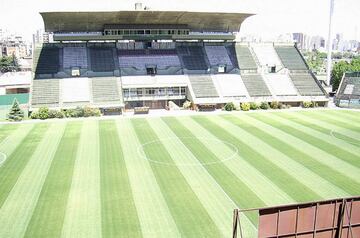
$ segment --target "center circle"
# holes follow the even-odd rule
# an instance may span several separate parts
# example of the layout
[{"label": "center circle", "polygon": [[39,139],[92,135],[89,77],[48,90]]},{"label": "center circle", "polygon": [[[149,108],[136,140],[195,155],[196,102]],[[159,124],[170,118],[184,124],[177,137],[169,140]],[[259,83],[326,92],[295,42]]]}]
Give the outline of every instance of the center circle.
[{"label": "center circle", "polygon": [[[138,146],[137,151],[139,156],[153,163],[165,165],[178,166],[197,166],[218,164],[232,159],[238,154],[238,150],[236,146],[229,142],[217,139],[213,139],[204,137],[170,137],[166,138],[162,138],[155,140],[147,142]],[[155,153],[158,148],[166,145],[164,144],[168,144],[175,148],[179,148],[183,146],[187,147],[192,158],[181,158],[180,157],[178,161],[174,161],[178,158],[166,158],[164,159],[163,155]],[[203,144],[208,151],[210,146],[212,150],[219,151],[216,155],[208,157],[202,156],[198,158],[201,154],[201,150],[196,156],[195,153],[191,153],[189,146],[196,150],[196,143],[200,143]],[[224,146],[229,149],[223,150]],[[167,153],[171,154],[171,150]],[[204,148],[203,146],[200,147]]]}]

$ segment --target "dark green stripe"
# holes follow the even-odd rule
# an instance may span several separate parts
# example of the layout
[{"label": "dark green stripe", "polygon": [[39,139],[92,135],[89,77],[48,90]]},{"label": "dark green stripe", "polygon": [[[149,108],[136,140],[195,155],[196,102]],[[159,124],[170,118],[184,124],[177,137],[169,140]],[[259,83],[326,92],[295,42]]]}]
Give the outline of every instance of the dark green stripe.
[{"label": "dark green stripe", "polygon": [[0,207],[2,206],[8,195],[31,157],[42,138],[43,134],[45,133],[48,128],[48,124],[41,123],[36,125],[32,128],[30,132],[24,139],[20,145],[18,145],[14,152],[9,156],[5,162],[0,168]]},{"label": "dark green stripe", "polygon": [[[360,132],[360,127],[356,126],[353,125],[343,121],[338,120],[335,118],[330,118],[325,116],[320,113],[303,111],[303,112],[300,113],[303,115],[312,118],[317,118],[315,119],[320,120],[339,127],[351,130],[356,132]],[[360,136],[358,139],[360,140]]]},{"label": "dark green stripe", "polygon": [[[182,237],[221,237],[220,233],[216,226],[195,194],[192,190],[179,170],[176,166],[161,165],[150,162],[150,164],[163,195],[168,205],[170,211],[178,227]],[[158,138],[153,130],[145,119],[134,119],[132,122],[137,135],[141,143],[145,143],[159,139]],[[156,158],[157,161],[168,163],[172,163],[172,159],[168,152],[161,143],[157,143],[156,146],[146,146],[144,150],[147,157],[150,158]],[[138,176],[142,176],[140,172]]]},{"label": "dark green stripe", "polygon": [[[204,164],[204,166],[209,173],[217,182],[222,188],[232,199],[239,207],[243,208],[264,207],[266,204],[230,170],[222,163],[207,165],[205,163],[214,162],[220,162],[219,158],[214,154],[193,134],[185,127],[181,124],[174,118],[163,118],[164,121],[179,138],[182,142],[192,153],[199,161],[199,162]],[[258,217],[257,214],[251,213],[252,214],[247,214],[249,218],[254,225],[257,225],[257,221]],[[192,139],[185,139],[190,138]]]},{"label": "dark green stripe", "polygon": [[[260,139],[274,148],[280,151],[286,155],[293,160],[301,164],[308,169],[322,177],[343,190],[350,194],[357,194],[360,190],[360,183],[351,179],[344,174],[337,171],[333,169],[325,164],[319,162],[313,157],[306,154],[302,152],[300,148],[289,144],[284,141],[277,138],[273,136],[269,133],[261,129],[255,127],[250,124],[240,117],[228,116],[223,117],[243,129],[256,136]],[[264,118],[260,115],[255,115],[254,113],[253,117],[275,128],[279,129],[288,134],[292,134],[292,129],[276,121],[269,118]],[[303,135],[294,135],[299,139],[304,140]]]},{"label": "dark green stripe", "polygon": [[303,184],[299,182],[299,180],[288,174],[288,172],[282,169],[276,165],[276,160],[272,161],[258,153],[255,148],[251,148],[241,140],[241,134],[237,138],[225,130],[218,124],[209,120],[205,117],[201,117],[197,116],[192,118],[196,121],[211,133],[217,137],[217,138],[225,141],[229,141],[237,147],[242,158],[243,158],[271,181],[282,190],[288,194],[291,198],[297,201],[302,202],[316,200],[318,200],[322,198],[309,188]]},{"label": "dark green stripe", "polygon": [[[304,132],[293,127],[291,127],[281,124],[276,123],[276,121],[269,118],[263,119],[262,116],[254,114],[253,117],[266,123],[272,121],[271,124],[275,126],[279,129],[292,135],[296,137],[301,137],[305,141],[312,145],[333,155],[343,160],[356,167],[360,168],[360,155],[344,149],[340,146],[336,146],[318,138],[310,135]],[[287,114],[273,114],[275,115],[294,122],[314,130],[316,130],[327,135],[332,136],[331,131],[321,127],[315,124],[309,123],[299,118],[294,117]],[[335,138],[344,140],[346,142],[352,143],[356,145],[356,141],[348,137],[344,138],[339,134],[333,133]]]},{"label": "dark green stripe", "polygon": [[82,123],[78,122],[71,122],[66,125],[65,130],[54,157],[46,179],[42,188],[41,193],[24,237],[35,237],[39,238],[44,237],[60,237],[61,235],[63,223],[66,211],[67,201],[71,185],[74,166],[76,158],[77,147],[79,141]]},{"label": "dark green stripe", "polygon": [[[100,163],[101,185],[102,230],[102,235],[107,238],[116,237],[142,237],[141,230],[133,197],[127,171],[121,146],[114,121],[101,121],[99,126],[100,132]],[[126,137],[121,138],[126,140]]]}]

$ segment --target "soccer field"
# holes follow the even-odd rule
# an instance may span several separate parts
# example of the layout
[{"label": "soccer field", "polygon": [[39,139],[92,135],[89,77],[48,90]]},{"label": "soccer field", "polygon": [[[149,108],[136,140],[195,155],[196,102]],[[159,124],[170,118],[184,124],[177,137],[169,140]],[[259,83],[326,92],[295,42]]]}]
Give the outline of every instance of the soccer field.
[{"label": "soccer field", "polygon": [[[121,118],[114,120],[55,121],[40,123],[31,123],[0,125],[0,237],[9,238],[31,237],[35,238],[72,237],[80,238],[145,237],[230,237],[232,230],[232,213],[234,208],[251,208],[326,199],[360,194],[360,112],[333,110],[283,111],[171,117]],[[248,237],[256,237],[257,215],[249,213],[242,217],[243,228]]]}]

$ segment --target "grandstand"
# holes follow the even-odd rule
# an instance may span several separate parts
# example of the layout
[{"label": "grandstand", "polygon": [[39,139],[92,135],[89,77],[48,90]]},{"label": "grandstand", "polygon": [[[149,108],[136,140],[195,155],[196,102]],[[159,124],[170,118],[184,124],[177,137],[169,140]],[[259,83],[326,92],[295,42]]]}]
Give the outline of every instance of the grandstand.
[{"label": "grandstand", "polygon": [[360,72],[349,72],[344,74],[343,78],[340,84],[336,95],[335,100],[336,105],[340,107],[355,108],[360,108]]},{"label": "grandstand", "polygon": [[[226,102],[277,101],[291,102],[295,105],[300,105],[302,101],[309,100],[325,104],[328,98],[309,69],[295,45],[253,44],[248,44],[235,42],[235,33],[240,29],[241,23],[251,14],[232,13],[165,12],[135,11],[121,11],[119,12],[85,12],[80,15],[72,12],[53,12],[41,13],[47,32],[53,32],[55,43],[42,44],[35,48],[34,71],[30,101],[31,109],[36,110],[39,106],[60,107],[70,107],[80,105],[91,105],[102,108],[114,107],[130,109],[134,107],[147,105],[154,108],[166,108],[170,100],[180,106],[186,100],[192,101],[195,106],[211,105],[215,108],[222,107]],[[100,20],[96,23],[88,21],[93,18]],[[63,25],[57,24],[60,19]]]}]

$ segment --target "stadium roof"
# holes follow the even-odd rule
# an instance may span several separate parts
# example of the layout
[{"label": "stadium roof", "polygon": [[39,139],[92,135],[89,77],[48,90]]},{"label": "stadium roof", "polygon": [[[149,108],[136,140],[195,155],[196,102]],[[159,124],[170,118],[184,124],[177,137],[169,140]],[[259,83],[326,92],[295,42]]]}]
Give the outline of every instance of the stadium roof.
[{"label": "stadium roof", "polygon": [[44,22],[46,32],[90,32],[103,31],[105,25],[113,24],[150,25],[187,25],[191,31],[222,32],[235,32],[239,31],[241,25],[244,20],[254,14],[242,13],[227,13],[205,12],[170,11],[119,11],[113,12],[107,11],[109,12],[44,12],[40,13]]}]

